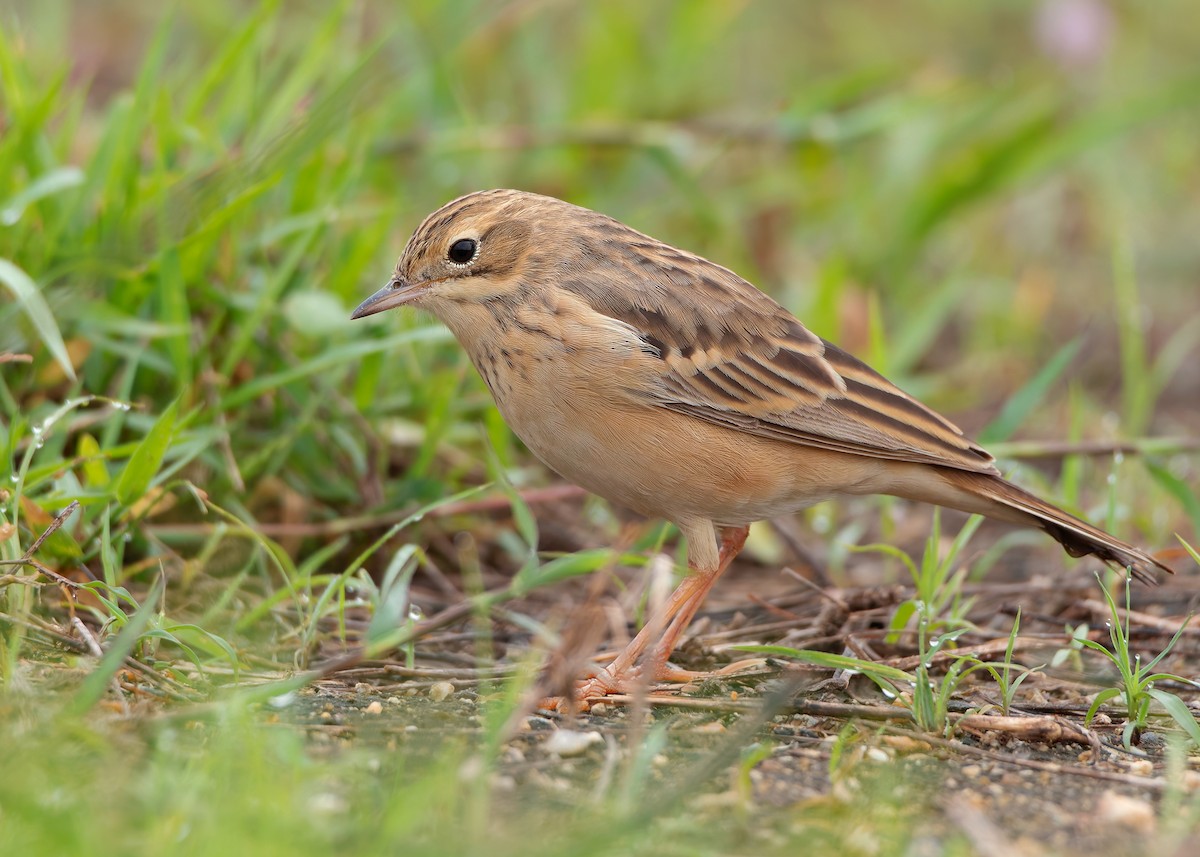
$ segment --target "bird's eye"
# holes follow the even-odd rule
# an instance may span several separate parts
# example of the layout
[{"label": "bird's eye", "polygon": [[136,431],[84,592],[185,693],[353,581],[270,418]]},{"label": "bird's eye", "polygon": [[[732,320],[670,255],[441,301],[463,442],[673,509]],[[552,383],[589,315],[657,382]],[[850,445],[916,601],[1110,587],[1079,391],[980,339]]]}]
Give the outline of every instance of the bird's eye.
[{"label": "bird's eye", "polygon": [[451,244],[447,253],[447,257],[450,262],[460,265],[464,265],[472,261],[477,253],[478,245],[474,239],[465,238],[457,240]]}]

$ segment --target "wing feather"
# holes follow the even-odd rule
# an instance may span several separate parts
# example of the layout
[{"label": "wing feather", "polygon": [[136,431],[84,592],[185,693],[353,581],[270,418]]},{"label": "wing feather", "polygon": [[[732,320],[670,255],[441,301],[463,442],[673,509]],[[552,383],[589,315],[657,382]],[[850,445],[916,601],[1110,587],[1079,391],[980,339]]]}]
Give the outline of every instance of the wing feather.
[{"label": "wing feather", "polygon": [[636,330],[662,363],[654,383],[629,392],[673,411],[750,434],[841,452],[909,462],[933,464],[979,473],[996,473],[992,456],[965,437],[955,425],[902,391],[860,360],[812,333],[775,301],[727,269],[644,236],[599,215],[591,227],[594,240],[640,276],[636,289],[615,289],[601,279],[564,279],[563,286],[585,300],[594,310],[624,322]]}]

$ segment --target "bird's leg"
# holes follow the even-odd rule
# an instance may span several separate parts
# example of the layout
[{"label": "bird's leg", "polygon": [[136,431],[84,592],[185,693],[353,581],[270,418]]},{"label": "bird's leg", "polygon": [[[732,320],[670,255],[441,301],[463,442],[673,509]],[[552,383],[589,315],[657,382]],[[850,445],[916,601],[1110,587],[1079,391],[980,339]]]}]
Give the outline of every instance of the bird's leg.
[{"label": "bird's leg", "polygon": [[748,537],[749,526],[722,529],[717,568],[712,572],[688,576],[701,579],[691,597],[674,616],[649,655],[648,663],[655,678],[666,678],[667,662],[678,644],[679,639],[690,623],[716,581],[742,549]]},{"label": "bird's leg", "polygon": [[[580,699],[629,690],[642,671],[648,669],[650,680],[668,676],[667,662],[679,639],[716,581],[743,547],[749,532],[748,526],[723,529],[716,565],[710,569],[692,569],[690,574],[681,582],[663,606],[617,657],[594,677],[582,683],[577,690]],[[643,654],[652,643],[650,653],[639,667]]]}]

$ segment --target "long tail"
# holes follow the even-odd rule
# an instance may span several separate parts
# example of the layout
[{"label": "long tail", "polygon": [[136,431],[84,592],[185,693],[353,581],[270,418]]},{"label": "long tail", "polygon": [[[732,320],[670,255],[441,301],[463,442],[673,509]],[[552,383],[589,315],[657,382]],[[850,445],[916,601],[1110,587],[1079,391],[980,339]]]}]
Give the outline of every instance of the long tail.
[{"label": "long tail", "polygon": [[1172,569],[1143,550],[1122,541],[1076,517],[1042,500],[1001,477],[946,468],[939,468],[940,475],[953,488],[984,501],[981,505],[963,504],[963,508],[1013,522],[1038,527],[1057,540],[1070,555],[1077,557],[1092,555],[1114,566],[1131,571],[1135,578],[1148,583],[1157,583],[1158,570],[1174,573]]}]

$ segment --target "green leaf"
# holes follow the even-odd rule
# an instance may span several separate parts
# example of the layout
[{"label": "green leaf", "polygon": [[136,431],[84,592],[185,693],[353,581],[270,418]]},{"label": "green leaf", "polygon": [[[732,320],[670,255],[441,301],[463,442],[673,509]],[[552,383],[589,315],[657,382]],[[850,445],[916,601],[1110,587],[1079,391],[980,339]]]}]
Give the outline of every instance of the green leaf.
[{"label": "green leaf", "polygon": [[1086,638],[1082,638],[1077,641],[1082,645],[1104,655],[1110,659],[1115,661],[1115,656],[1113,652],[1102,644]]},{"label": "green leaf", "polygon": [[170,247],[162,256],[157,279],[157,290],[159,298],[158,321],[168,324],[176,331],[165,342],[177,388],[180,393],[193,377],[193,364],[194,354],[190,339],[190,322],[191,314],[187,291],[187,282],[178,248]]},{"label": "green leaf", "polygon": [[1200,533],[1200,495],[1194,488],[1178,477],[1167,468],[1148,458],[1144,458],[1143,463],[1147,470],[1156,482],[1169,494],[1175,499],[1186,512],[1195,532]]},{"label": "green leaf", "polygon": [[979,442],[984,445],[1009,439],[1041,402],[1051,387],[1059,378],[1077,354],[1081,346],[1081,340],[1077,338],[1063,346],[1043,367],[1037,374],[1007,400],[1000,413],[979,435]]},{"label": "green leaf", "polygon": [[[236,682],[241,665],[239,657],[233,646],[223,637],[194,624],[188,623],[182,623],[169,626],[164,632],[170,634],[181,648],[189,648],[185,641],[191,640],[191,646],[204,649],[211,654],[219,654],[226,659],[233,671]],[[203,666],[196,661],[198,667],[203,671]]]},{"label": "green leaf", "polygon": [[105,692],[109,683],[130,653],[155,615],[154,605],[158,603],[165,585],[163,577],[159,576],[142,605],[128,620],[102,658],[98,666],[86,677],[66,710],[69,715],[82,715],[92,708]]},{"label": "green leaf", "polygon": [[418,549],[416,545],[409,544],[401,546],[391,559],[380,583],[373,616],[364,635],[369,648],[401,627],[409,618],[411,608],[409,594],[409,585],[417,566],[416,560]]},{"label": "green leaf", "polygon": [[1088,726],[1101,706],[1110,699],[1121,695],[1122,691],[1116,688],[1107,688],[1099,693],[1089,708],[1085,716],[1085,726]]},{"label": "green leaf", "polygon": [[[1194,615],[1190,612],[1179,628],[1165,647],[1151,660],[1142,668],[1142,672],[1148,672],[1154,669],[1161,660],[1169,654],[1178,642]],[[1156,680],[1156,676],[1151,676],[1142,680],[1143,683]],[[1188,679],[1179,679],[1186,682]],[[1168,676],[1171,678],[1178,678],[1174,676]]]},{"label": "green leaf", "polygon": [[1168,714],[1189,736],[1196,745],[1200,746],[1200,727],[1191,711],[1183,700],[1174,694],[1158,689],[1150,689],[1146,692],[1165,709]]},{"label": "green leaf", "polygon": [[161,465],[171,440],[174,431],[178,406],[178,398],[167,407],[135,450],[121,474],[116,487],[116,496],[121,503],[128,506],[144,496]]},{"label": "green leaf", "polygon": [[438,342],[450,340],[453,336],[447,329],[439,325],[430,325],[425,327],[412,329],[385,338],[358,340],[344,343],[334,348],[324,349],[309,359],[276,372],[260,375],[228,392],[218,403],[217,408],[224,411],[234,410],[267,392],[304,378],[329,371],[341,365],[348,365],[368,355],[387,352],[400,346],[415,343]]},{"label": "green leaf", "polygon": [[73,381],[76,377],[64,342],[54,317],[34,280],[20,268],[6,259],[0,259],[0,282],[8,288],[37,331],[42,342],[62,368],[67,376]]},{"label": "green leaf", "polygon": [[494,448],[489,443],[486,447],[490,474],[510,501],[514,524],[529,552],[530,563],[536,563],[537,550],[539,539],[537,523],[531,511],[520,494],[509,480]]},{"label": "green leaf", "polygon": [[84,181],[84,173],[78,167],[67,166],[53,169],[41,175],[22,190],[11,197],[0,208],[0,226],[12,226],[18,222],[28,207],[39,200],[68,189],[80,186]]},{"label": "green leaf", "polygon": [[82,466],[85,486],[96,489],[105,489],[111,481],[108,470],[101,458],[101,450],[99,444],[93,435],[85,433],[80,436],[77,446],[77,455],[84,460]]},{"label": "green leaf", "polygon": [[811,650],[801,650],[783,646],[769,645],[749,645],[731,647],[739,651],[790,658],[832,669],[844,669],[882,678],[892,681],[912,683],[917,679],[912,675],[893,667],[847,656]]},{"label": "green leaf", "polygon": [[899,604],[889,624],[889,630],[886,638],[889,643],[897,642],[901,633],[917,610],[918,604],[911,599]]},{"label": "green leaf", "polygon": [[511,583],[510,592],[514,597],[520,597],[537,588],[570,578],[587,574],[613,564],[615,560],[614,553],[608,549],[596,549],[582,551],[557,558],[540,565],[526,566],[520,570]]},{"label": "green leaf", "polygon": [[1176,534],[1176,538],[1177,538],[1185,549],[1197,564],[1200,565],[1200,552],[1184,539]]},{"label": "green leaf", "polygon": [[917,580],[920,576],[920,572],[916,564],[908,554],[893,545],[882,543],[874,543],[866,545],[846,545],[848,550],[855,553],[862,552],[878,552],[897,559],[903,563],[909,571],[913,579]]},{"label": "green leaf", "polygon": [[[67,525],[57,529],[44,539],[38,551],[43,560],[53,565],[66,564],[73,564],[83,558],[83,550],[67,528],[70,524],[68,520]],[[77,513],[71,517],[77,517]]]}]

